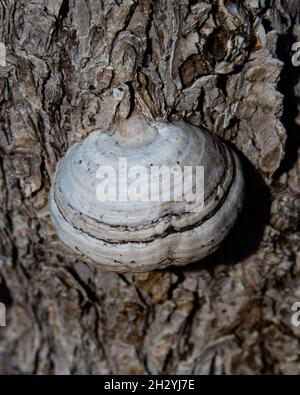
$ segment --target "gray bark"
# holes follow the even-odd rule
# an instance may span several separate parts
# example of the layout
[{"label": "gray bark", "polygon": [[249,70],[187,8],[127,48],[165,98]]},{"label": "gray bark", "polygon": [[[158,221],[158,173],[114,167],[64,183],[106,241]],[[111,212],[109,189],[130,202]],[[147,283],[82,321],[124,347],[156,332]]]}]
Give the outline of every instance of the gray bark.
[{"label": "gray bark", "polygon": [[[300,40],[296,17],[297,1],[271,0],[216,1],[160,0],[72,0],[1,0],[0,5],[0,40],[7,46],[7,67],[0,67],[0,301],[7,305],[7,327],[0,329],[0,373],[66,374],[129,373],[207,374],[300,373],[299,345],[300,329],[291,325],[291,305],[300,300],[300,160],[299,69],[291,64],[291,44]],[[231,143],[243,158],[247,187],[247,198],[244,210],[233,232],[217,252],[205,260],[182,269],[174,268],[142,274],[119,274],[95,270],[64,247],[57,238],[49,216],[48,194],[57,162],[71,144],[82,139],[95,129],[106,129],[119,117],[127,116],[134,106],[168,120],[184,119],[188,122],[205,127]]]}]

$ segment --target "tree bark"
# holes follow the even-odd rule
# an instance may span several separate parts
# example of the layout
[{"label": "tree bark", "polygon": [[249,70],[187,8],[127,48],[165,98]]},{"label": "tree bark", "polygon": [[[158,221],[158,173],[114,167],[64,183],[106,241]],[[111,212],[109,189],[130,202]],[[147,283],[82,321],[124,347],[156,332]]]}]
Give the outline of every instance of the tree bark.
[{"label": "tree bark", "polygon": [[[0,299],[7,307],[7,326],[0,328],[0,373],[65,374],[209,374],[275,374],[300,373],[299,345],[300,327],[291,326],[291,306],[300,299],[300,155],[299,68],[293,66],[291,46],[300,36],[297,14],[298,1],[271,0],[215,1],[175,0],[40,0],[1,0],[0,5],[0,40],[7,47],[7,66],[0,66],[0,236]],[[48,195],[56,164],[70,145],[97,129],[105,130],[120,117],[125,117],[136,107],[169,121],[180,119],[206,128],[232,144],[243,159],[247,189],[244,211],[232,233],[215,254],[197,264],[140,274],[130,273],[120,274],[96,270],[82,261],[58,240],[50,218]]]}]

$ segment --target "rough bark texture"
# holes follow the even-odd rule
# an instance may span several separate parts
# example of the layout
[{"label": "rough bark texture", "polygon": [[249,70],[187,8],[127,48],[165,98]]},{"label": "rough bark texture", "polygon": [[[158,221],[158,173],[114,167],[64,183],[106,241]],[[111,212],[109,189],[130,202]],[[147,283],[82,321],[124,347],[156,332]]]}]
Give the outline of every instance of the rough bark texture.
[{"label": "rough bark texture", "polygon": [[[296,23],[298,1],[270,0],[225,1],[151,0],[1,0],[0,5],[0,40],[7,46],[7,67],[0,67],[0,259],[1,287],[0,300],[8,306],[7,328],[0,328],[0,372],[5,373],[63,374],[108,373],[168,373],[205,374],[300,373],[299,343],[300,329],[291,325],[291,305],[300,299],[300,158],[299,69],[291,64],[291,44],[300,40],[300,30]],[[94,270],[65,248],[57,238],[49,215],[48,194],[56,163],[72,143],[82,139],[95,129],[105,129],[119,117],[127,116],[134,106],[168,120],[181,119],[205,127],[232,143],[244,158],[247,198],[244,211],[233,232],[218,252],[204,261],[186,267],[139,274],[119,274]]]}]

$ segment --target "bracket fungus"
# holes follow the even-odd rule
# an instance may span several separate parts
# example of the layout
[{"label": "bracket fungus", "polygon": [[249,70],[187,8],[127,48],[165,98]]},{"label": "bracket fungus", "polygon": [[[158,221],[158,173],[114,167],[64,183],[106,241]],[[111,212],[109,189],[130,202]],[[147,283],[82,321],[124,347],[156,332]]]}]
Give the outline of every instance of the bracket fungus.
[{"label": "bracket fungus", "polygon": [[[126,120],[120,122],[107,132],[95,131],[80,143],[73,144],[59,163],[54,178],[50,193],[51,215],[60,239],[84,259],[91,261],[106,269],[116,271],[145,271],[175,265],[179,266],[200,260],[217,249],[234,224],[241,209],[243,199],[244,181],[240,162],[237,156],[226,143],[208,132],[184,122],[169,123],[164,121],[150,120],[139,114],[134,113]],[[169,184],[160,178],[159,184],[160,188],[153,189],[148,176],[151,168],[183,170],[187,167],[204,167],[203,201],[194,203],[193,208],[189,210],[186,196],[195,186],[197,178],[191,171],[187,177],[191,184],[189,191],[178,187],[173,173],[170,183],[176,191],[176,199],[167,199],[161,198]],[[107,173],[114,168],[115,172],[106,183],[106,192],[110,191],[110,199],[99,199],[99,189],[104,192],[103,184],[99,183],[99,167]],[[125,185],[124,181],[133,168],[139,173],[134,185]],[[125,187],[135,191],[133,198],[123,197]],[[120,169],[120,158],[126,158],[126,169]],[[151,188],[151,199],[141,199],[141,195],[146,196]]]}]

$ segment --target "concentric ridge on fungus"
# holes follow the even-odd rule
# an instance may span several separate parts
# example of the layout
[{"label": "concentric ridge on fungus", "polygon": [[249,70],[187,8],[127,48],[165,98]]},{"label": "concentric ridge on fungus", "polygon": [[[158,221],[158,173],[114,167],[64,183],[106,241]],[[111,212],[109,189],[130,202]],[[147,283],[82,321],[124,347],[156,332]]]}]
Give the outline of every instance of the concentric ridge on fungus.
[{"label": "concentric ridge on fungus", "polygon": [[[51,213],[59,238],[82,257],[106,269],[117,271],[145,271],[172,265],[183,265],[200,260],[214,251],[229,232],[235,222],[242,205],[244,184],[240,162],[236,154],[216,136],[183,122],[170,123],[159,121],[149,121],[138,114],[117,125],[114,131],[103,132],[97,131],[90,134],[85,140],[70,147],[57,168],[50,194]],[[101,202],[97,199],[96,192],[97,183],[96,172],[100,165],[109,165],[117,169],[120,157],[127,158],[128,166],[139,165],[147,167],[154,166],[204,166],[205,177],[204,206],[200,212],[187,212],[185,201],[111,202]]]}]

